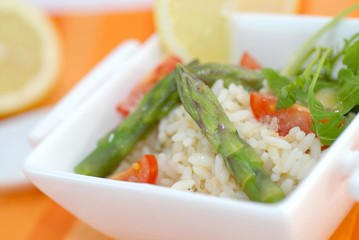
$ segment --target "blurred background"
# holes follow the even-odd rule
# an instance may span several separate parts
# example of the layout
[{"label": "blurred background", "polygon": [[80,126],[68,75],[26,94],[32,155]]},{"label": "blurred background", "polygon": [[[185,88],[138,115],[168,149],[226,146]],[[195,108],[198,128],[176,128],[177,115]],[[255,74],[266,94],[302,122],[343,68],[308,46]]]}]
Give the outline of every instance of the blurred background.
[{"label": "blurred background", "polygon": [[61,71],[59,75],[59,83],[52,95],[43,102],[42,105],[54,104],[78,81],[93,67],[114,48],[126,39],[133,38],[143,42],[155,31],[152,19],[152,10],[153,0],[87,0],[79,0],[75,1],[67,0],[23,0],[39,7],[48,13],[58,32],[61,41],[62,49],[62,56]]},{"label": "blurred background", "polygon": [[[152,13],[153,0],[38,0],[21,0],[39,8],[46,13],[50,20],[54,25],[60,39],[61,55],[60,72],[58,73],[56,85],[48,96],[31,109],[55,105],[77,82],[114,48],[127,39],[136,39],[143,42],[155,32]],[[12,192],[4,192],[0,191],[0,239],[69,239],[109,239],[78,220],[40,192],[34,189]],[[300,2],[298,14],[333,16],[359,0],[298,0]],[[357,204],[331,239],[359,239],[359,224],[359,208]],[[0,121],[4,121],[13,116],[1,117]],[[359,17],[358,11],[351,15],[351,17]],[[0,165],[0,168],[6,169],[6,165]],[[0,151],[4,151],[4,148],[0,147]]]},{"label": "blurred background", "polygon": [[[56,89],[41,105],[51,105],[55,103],[70,89],[94,66],[115,47],[126,39],[133,38],[143,42],[156,30],[153,23],[152,10],[153,0],[79,0],[75,1],[67,0],[23,0],[39,7],[49,14],[60,36],[62,48],[62,58],[61,71],[59,75],[60,80]],[[357,0],[300,0],[299,14],[311,14],[328,16],[332,16],[349,6],[359,1]],[[359,16],[357,12],[349,16],[353,17]]]},{"label": "blurred background", "polygon": [[[40,8],[48,14],[57,29],[61,41],[62,49],[62,55],[61,70],[58,77],[59,79],[56,89],[41,105],[50,105],[54,104],[70,89],[94,66],[115,47],[125,40],[131,38],[137,39],[142,42],[146,40],[156,30],[153,23],[152,10],[153,0],[79,0],[75,1],[67,0],[22,0]],[[298,14],[311,14],[328,16],[332,16],[349,6],[357,2],[357,0],[298,0],[300,4]],[[352,17],[356,17],[358,12],[350,15]]]}]

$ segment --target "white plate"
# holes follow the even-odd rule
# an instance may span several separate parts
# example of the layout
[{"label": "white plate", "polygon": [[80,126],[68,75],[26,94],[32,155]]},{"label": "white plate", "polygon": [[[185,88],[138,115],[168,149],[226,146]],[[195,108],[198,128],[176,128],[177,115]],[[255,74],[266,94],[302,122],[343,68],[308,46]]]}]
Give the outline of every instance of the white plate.
[{"label": "white plate", "polygon": [[[182,192],[159,186],[131,183],[75,174],[73,169],[95,146],[97,140],[121,121],[115,107],[145,74],[159,62],[163,55],[158,39],[154,35],[129,62],[125,70],[110,79],[42,142],[38,146],[27,160],[24,167],[26,174],[35,185],[73,214],[93,227],[112,238],[119,239],[272,239],[280,240],[298,239],[328,239],[355,202],[348,192],[347,177],[338,171],[342,163],[343,156],[359,146],[359,118],[356,118],[332,146],[306,179],[284,200],[275,204],[267,204],[227,200],[201,194]],[[323,18],[312,18],[287,16],[291,23],[280,21],[270,21],[276,18],[272,16],[257,22],[242,17],[233,29],[234,39],[247,38],[237,42],[236,52],[247,50],[265,64],[275,62],[280,66],[284,65],[287,49],[293,49],[312,33],[311,29],[329,19]],[[297,30],[301,33],[300,37],[292,37],[291,41],[283,40],[289,33]],[[359,28],[359,19],[353,28],[345,28],[352,32]],[[353,22],[348,21],[339,27],[345,27]],[[272,29],[276,34],[268,35],[268,29]]]},{"label": "white plate", "polygon": [[28,141],[27,137],[32,128],[50,111],[50,108],[43,108],[41,109],[33,110],[23,114],[0,121],[0,144],[1,148],[0,153],[0,191],[18,190],[30,186],[30,183],[27,179],[22,171],[22,166],[26,158],[32,150],[32,148]]},{"label": "white plate", "polygon": [[23,173],[22,168],[23,163],[28,155],[36,145],[40,142],[63,121],[76,110],[76,108],[84,102],[100,85],[105,83],[113,74],[117,74],[125,68],[128,61],[138,50],[140,43],[136,40],[129,40],[122,43],[113,50],[82,79],[77,84],[64,98],[60,100],[50,112],[50,108],[44,108],[38,109],[0,121],[0,192],[20,190],[31,185]]},{"label": "white plate", "polygon": [[53,15],[79,14],[85,14],[114,13],[130,11],[135,11],[148,10],[152,9],[153,4],[153,0],[75,0],[77,1],[69,0],[63,0],[59,1],[51,0],[22,0],[29,2],[38,6],[42,8],[49,13]]}]

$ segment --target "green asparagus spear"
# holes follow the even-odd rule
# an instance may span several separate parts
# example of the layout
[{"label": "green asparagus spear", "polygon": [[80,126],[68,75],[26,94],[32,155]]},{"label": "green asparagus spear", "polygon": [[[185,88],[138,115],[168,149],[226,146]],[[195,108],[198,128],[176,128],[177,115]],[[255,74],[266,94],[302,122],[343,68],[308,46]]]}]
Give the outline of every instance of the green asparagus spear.
[{"label": "green asparagus spear", "polygon": [[[116,129],[99,140],[97,148],[91,153],[79,164],[75,167],[75,171],[81,174],[94,176],[105,177],[113,172],[125,156],[129,154],[138,141],[146,137],[157,124],[161,118],[165,116],[172,110],[174,106],[180,103],[175,80],[174,73],[170,73],[150,90],[141,101],[135,111],[128,116]],[[196,62],[188,65],[192,70],[194,74],[203,79],[208,85],[212,85],[219,78],[224,80],[226,86],[233,82],[241,83],[249,88],[257,87],[257,91],[263,79],[262,73],[248,70],[233,66],[224,66],[217,64],[208,64],[200,65]]]},{"label": "green asparagus spear", "polygon": [[184,67],[178,64],[175,70],[175,76],[177,84],[177,88],[183,105],[186,110],[198,125],[211,144],[214,151],[221,154],[230,172],[235,178],[240,187],[248,196],[251,200],[263,202],[276,202],[284,198],[284,194],[281,190],[266,174],[263,169],[261,160],[252,148],[243,140],[239,136],[235,128],[223,110],[215,95],[207,85]]},{"label": "green asparagus spear", "polygon": [[145,138],[156,125],[161,118],[168,114],[169,111],[173,109],[174,106],[178,104],[179,100],[174,79],[174,73],[170,73],[150,90],[141,101],[135,111],[125,118],[115,131],[107,135],[105,139],[100,140],[98,147],[79,164],[75,167],[75,171],[81,174],[102,177],[104,177],[112,173],[117,167],[122,159],[131,152],[132,149],[139,140]]},{"label": "green asparagus spear", "polygon": [[[239,66],[225,65],[220,64],[216,63],[211,63],[199,64],[196,60],[187,65],[187,68],[195,75],[203,81],[209,86],[212,86],[217,79],[222,79],[226,88],[232,83],[237,85],[241,85],[249,91],[257,91],[263,87],[263,81],[264,77],[260,71],[254,70],[250,70]],[[108,142],[108,139],[112,137],[116,129],[106,135],[98,141],[98,146]],[[178,94],[176,89],[175,92],[170,94]]]},{"label": "green asparagus spear", "polygon": [[206,83],[206,85],[210,86],[219,79],[223,79],[225,87],[227,87],[232,83],[237,85],[241,85],[245,88],[250,91],[258,91],[262,86],[263,80],[263,76],[259,70],[250,70],[243,67],[231,65],[224,65],[216,63],[207,63],[203,64],[198,64],[188,67],[188,70],[196,76]]}]

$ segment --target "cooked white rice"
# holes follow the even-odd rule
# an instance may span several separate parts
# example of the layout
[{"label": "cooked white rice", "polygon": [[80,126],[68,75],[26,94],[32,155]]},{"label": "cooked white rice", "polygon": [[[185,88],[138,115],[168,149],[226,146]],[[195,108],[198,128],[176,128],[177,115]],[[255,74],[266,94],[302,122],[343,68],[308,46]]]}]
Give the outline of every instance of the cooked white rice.
[{"label": "cooked white rice", "polygon": [[[162,119],[157,129],[148,138],[137,145],[132,154],[125,159],[118,171],[125,169],[146,154],[155,154],[158,160],[159,172],[157,184],[185,191],[204,193],[216,196],[237,199],[248,199],[246,195],[241,191],[226,167],[223,159],[220,155],[213,152],[209,143],[195,123],[187,113],[182,106],[177,106],[166,118]],[[290,193],[301,180],[307,176],[322,154],[320,140],[312,133],[306,134],[297,127],[292,128],[286,137],[279,136],[276,132],[277,125],[275,119],[268,124],[262,124],[255,119],[252,113],[249,102],[249,93],[242,86],[230,85],[228,89],[224,88],[222,80],[218,80],[211,89],[218,98],[229,118],[237,129],[240,136],[252,146],[263,161],[264,168],[273,181],[277,183],[286,194]]]}]

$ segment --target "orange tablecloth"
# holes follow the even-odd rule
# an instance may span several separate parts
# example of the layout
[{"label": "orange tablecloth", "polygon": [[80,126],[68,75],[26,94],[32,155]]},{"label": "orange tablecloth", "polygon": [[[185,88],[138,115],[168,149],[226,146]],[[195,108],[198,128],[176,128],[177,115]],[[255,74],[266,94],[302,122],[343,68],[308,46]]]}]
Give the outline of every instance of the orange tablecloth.
[{"label": "orange tablecloth", "polygon": [[[50,105],[55,103],[69,90],[101,59],[112,49],[124,40],[130,38],[134,38],[144,41],[155,31],[152,21],[152,13],[148,11],[105,15],[80,15],[53,17],[54,22],[58,29],[63,43],[63,65],[56,90],[40,105]],[[0,194],[0,239],[18,240],[66,240],[97,240],[110,239],[83,223],[35,188],[24,192]],[[359,0],[302,0],[301,4],[300,13],[307,14],[334,15],[346,7]],[[331,237],[331,240],[349,240],[359,239],[359,203],[357,203]],[[357,12],[351,16],[359,17],[359,13]]]}]

